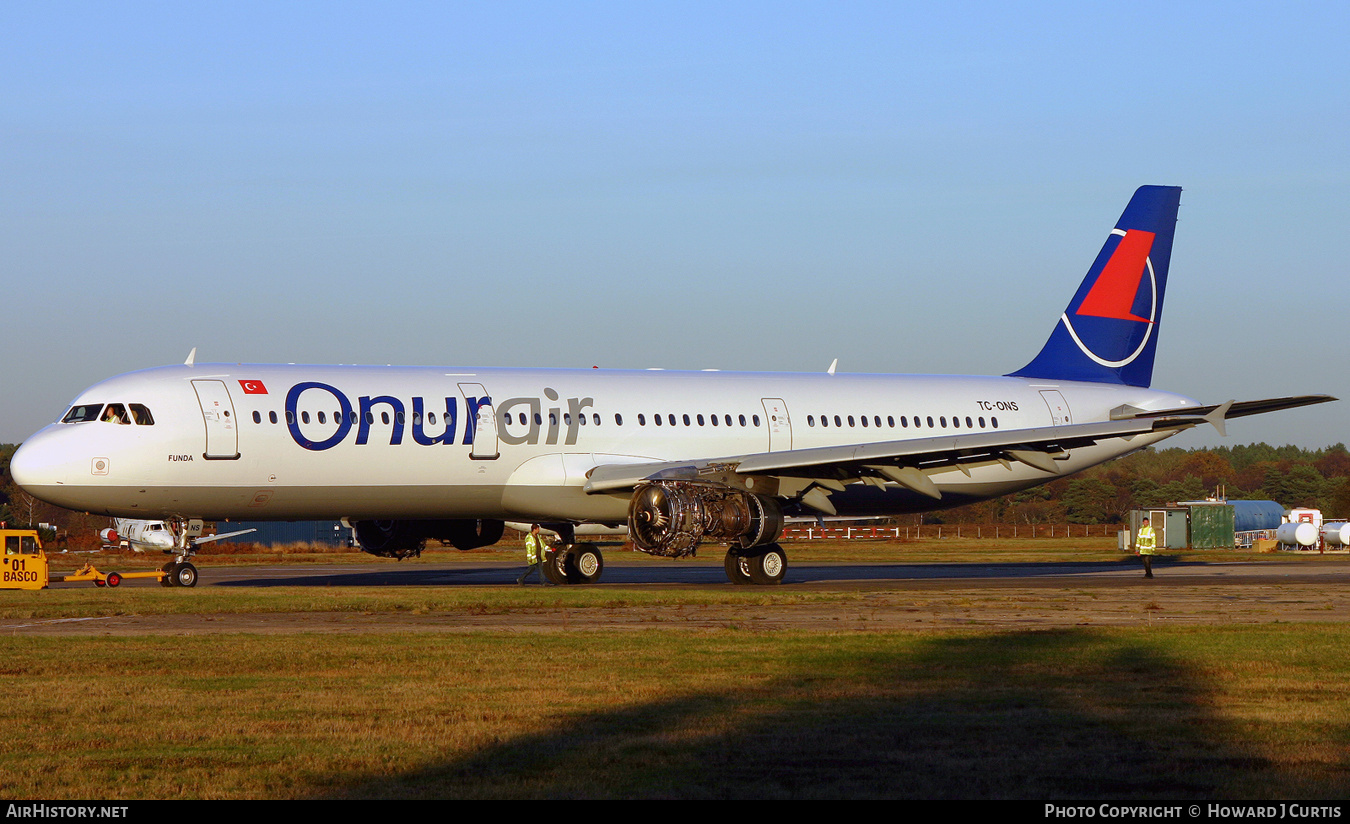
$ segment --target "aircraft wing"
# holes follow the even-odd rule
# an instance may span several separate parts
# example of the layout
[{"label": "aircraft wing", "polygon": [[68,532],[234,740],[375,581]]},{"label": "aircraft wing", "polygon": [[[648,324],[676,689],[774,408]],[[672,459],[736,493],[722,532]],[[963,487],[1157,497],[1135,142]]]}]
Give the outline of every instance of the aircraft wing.
[{"label": "aircraft wing", "polygon": [[[1222,432],[1224,419],[1334,400],[1329,396],[1299,397],[1156,411],[1119,409],[1113,412],[1114,420],[1016,430],[955,434],[904,440],[802,449],[684,461],[598,466],[591,471],[583,489],[589,493],[621,491],[652,480],[700,480],[723,483],[789,499],[800,495],[803,503],[826,514],[836,514],[828,499],[828,491],[843,491],[844,483],[860,481],[880,486],[891,481],[936,499],[942,495],[923,470],[954,468],[966,472],[974,466],[1019,462],[1056,475],[1055,457],[1067,457],[1067,451],[1110,439],[1131,437],[1211,423]],[[747,484],[748,476],[769,476],[769,488]]]}]

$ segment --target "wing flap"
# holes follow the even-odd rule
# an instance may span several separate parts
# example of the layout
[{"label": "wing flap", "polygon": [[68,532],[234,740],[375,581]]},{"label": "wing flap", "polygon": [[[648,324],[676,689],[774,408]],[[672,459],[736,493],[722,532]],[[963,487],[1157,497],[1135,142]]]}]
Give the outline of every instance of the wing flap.
[{"label": "wing flap", "polygon": [[[1161,420],[1137,419],[934,437],[830,447],[822,447],[697,460],[598,466],[590,472],[584,488],[589,494],[627,489],[645,481],[663,479],[695,479],[729,472],[737,476],[762,475],[815,479],[822,486],[836,487],[841,480],[852,480],[864,475],[879,474],[930,496],[937,491],[920,471],[941,464],[954,465],[1016,460],[1053,471],[1052,456],[1069,449],[1093,444],[1102,439],[1127,437],[1161,430],[1194,426],[1204,422],[1203,416],[1188,416]],[[892,474],[883,467],[901,470]]]}]

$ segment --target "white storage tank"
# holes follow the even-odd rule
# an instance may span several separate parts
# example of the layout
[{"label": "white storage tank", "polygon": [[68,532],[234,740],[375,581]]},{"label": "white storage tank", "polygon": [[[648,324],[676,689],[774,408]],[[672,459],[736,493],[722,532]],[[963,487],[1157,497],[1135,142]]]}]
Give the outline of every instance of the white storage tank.
[{"label": "white storage tank", "polygon": [[1323,525],[1322,536],[1323,543],[1328,546],[1350,546],[1350,523],[1342,522],[1328,522]]},{"label": "white storage tank", "polygon": [[1279,526],[1276,531],[1276,539],[1282,545],[1309,547],[1316,545],[1318,536],[1318,529],[1310,522],[1288,522]]}]

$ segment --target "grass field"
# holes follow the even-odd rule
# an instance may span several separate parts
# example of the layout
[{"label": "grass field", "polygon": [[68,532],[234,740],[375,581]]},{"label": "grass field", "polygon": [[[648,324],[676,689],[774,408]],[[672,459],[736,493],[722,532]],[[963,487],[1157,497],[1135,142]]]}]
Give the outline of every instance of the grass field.
[{"label": "grass field", "polygon": [[0,748],[0,794],[7,798],[661,797],[680,798],[914,797],[929,798],[1342,798],[1350,791],[1350,732],[1343,708],[1350,683],[1350,629],[1344,626],[1266,627],[940,634],[676,632],[556,635],[230,636],[213,638],[61,639],[4,638],[2,674],[12,693],[2,715],[7,734]]},{"label": "grass field", "polygon": [[[731,623],[720,629],[664,628],[625,631],[424,633],[0,638],[0,680],[11,696],[0,712],[0,796],[7,798],[891,798],[1189,799],[1340,798],[1350,793],[1350,623],[939,631],[916,632],[792,629],[757,633]],[[572,610],[681,604],[764,605],[853,601],[857,592],[779,588],[702,588],[330,587],[258,589],[203,586],[193,590],[122,587],[0,593],[0,618],[142,614],[326,611],[394,612]],[[838,542],[788,546],[794,563],[872,562],[1071,561],[1120,559],[1113,540]],[[412,563],[519,562],[515,547],[465,553],[435,551]],[[1305,553],[1270,558],[1273,563],[1346,562]],[[130,569],[137,559],[95,559],[101,567]],[[1249,560],[1257,556],[1204,552],[1187,557]],[[680,563],[719,564],[720,550]],[[607,561],[628,563],[630,554],[610,550]],[[341,553],[327,562],[349,563],[360,557]],[[634,555],[633,563],[673,563]]]}]

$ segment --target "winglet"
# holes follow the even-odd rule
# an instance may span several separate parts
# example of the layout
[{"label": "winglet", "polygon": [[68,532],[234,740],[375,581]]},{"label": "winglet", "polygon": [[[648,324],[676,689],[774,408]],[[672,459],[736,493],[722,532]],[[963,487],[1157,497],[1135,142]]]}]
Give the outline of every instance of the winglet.
[{"label": "winglet", "polygon": [[1232,399],[1217,407],[1211,412],[1204,416],[1204,420],[1213,425],[1219,433],[1221,437],[1226,437],[1226,430],[1225,419],[1235,400]]},{"label": "winglet", "polygon": [[193,347],[189,353],[185,361],[184,360],[184,365],[188,365],[190,366],[194,365],[196,351],[196,347]]}]

